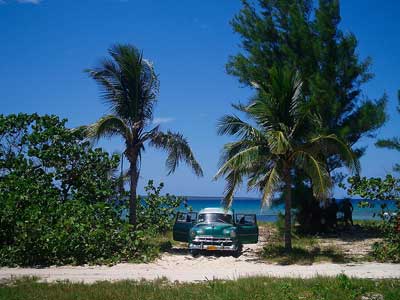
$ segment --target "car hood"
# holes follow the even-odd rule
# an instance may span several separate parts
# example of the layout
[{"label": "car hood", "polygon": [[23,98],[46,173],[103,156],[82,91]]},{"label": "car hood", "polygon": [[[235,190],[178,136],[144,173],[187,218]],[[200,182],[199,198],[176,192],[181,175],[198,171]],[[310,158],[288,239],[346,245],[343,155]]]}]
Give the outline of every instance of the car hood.
[{"label": "car hood", "polygon": [[197,233],[200,229],[203,231],[200,235],[199,233],[196,235],[212,236],[216,237],[225,236],[224,233],[224,229],[235,228],[234,224],[230,224],[219,222],[215,222],[211,223],[198,223],[191,229],[196,231]]}]

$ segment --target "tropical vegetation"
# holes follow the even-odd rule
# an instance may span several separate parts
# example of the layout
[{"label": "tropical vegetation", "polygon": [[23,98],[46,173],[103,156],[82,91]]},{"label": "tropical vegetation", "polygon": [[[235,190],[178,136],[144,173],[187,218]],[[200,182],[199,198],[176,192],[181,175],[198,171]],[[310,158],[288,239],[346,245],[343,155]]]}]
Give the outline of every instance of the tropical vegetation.
[{"label": "tropical vegetation", "polygon": [[[361,59],[358,54],[358,43],[355,34],[340,29],[341,18],[339,0],[321,1],[304,0],[294,1],[262,0],[251,1],[242,0],[242,8],[231,22],[233,29],[241,37],[241,48],[239,53],[230,57],[227,66],[227,72],[239,79],[240,83],[254,90],[253,82],[268,82],[270,71],[277,64],[298,71],[302,81],[302,93],[309,103],[308,110],[318,116],[321,133],[334,134],[352,148],[359,158],[365,151],[365,147],[360,147],[359,141],[365,137],[370,137],[386,120],[385,107],[387,95],[375,100],[369,98],[361,88],[374,76],[370,71],[371,58]],[[310,228],[309,220],[313,219],[311,208],[316,200],[308,183],[309,179],[307,175],[301,172],[293,178],[293,193],[296,197],[294,203],[299,215],[297,221],[306,228]],[[327,170],[336,183],[344,177],[338,170],[346,163],[333,153],[323,158],[327,163]]]},{"label": "tropical vegetation", "polygon": [[[371,178],[354,176],[348,179],[349,186],[347,186],[347,191],[349,195],[361,197],[363,199],[384,200],[395,201],[395,211],[389,209],[387,202],[381,203],[381,211],[379,214],[383,222],[380,223],[380,228],[383,233],[383,240],[375,243],[372,252],[374,257],[379,261],[400,262],[400,179],[389,174],[384,178]],[[372,202],[370,205],[377,205]]]},{"label": "tropical vegetation", "polygon": [[287,68],[274,67],[270,71],[266,80],[254,81],[253,85],[257,90],[256,94],[248,105],[237,105],[233,106],[250,120],[246,121],[235,115],[225,115],[218,124],[218,133],[222,135],[229,135],[237,137],[238,141],[226,144],[221,159],[221,166],[215,177],[225,177],[227,183],[225,197],[225,201],[228,206],[232,203],[235,190],[246,178],[248,190],[256,189],[262,192],[262,204],[270,204],[276,191],[283,191],[285,199],[285,247],[287,251],[291,250],[291,218],[293,176],[296,170],[300,170],[305,173],[310,180],[309,184],[313,191],[316,198],[324,199],[329,195],[332,182],[325,159],[326,155],[338,155],[350,170],[358,172],[359,168],[358,161],[348,145],[334,134],[321,134],[320,118],[309,110],[309,102],[302,93],[302,82],[298,73]]},{"label": "tropical vegetation", "polygon": [[[269,205],[278,193],[285,201],[284,247],[265,247],[262,254],[266,257],[286,255],[292,250],[292,207],[297,207],[297,221],[302,225],[311,219],[310,203],[329,198],[333,185],[343,179],[343,174],[337,170],[344,166],[357,175],[348,179],[348,193],[367,199],[395,200],[398,214],[388,214],[383,204],[381,214],[384,239],[374,245],[373,254],[380,261],[400,262],[399,179],[391,175],[383,179],[359,177],[359,159],[366,150],[357,144],[363,137],[372,137],[387,119],[385,111],[386,95],[374,100],[365,96],[361,87],[374,76],[369,70],[370,59],[361,60],[357,54],[357,38],[351,33],[345,33],[338,28],[341,20],[339,2],[335,0],[302,0],[294,1],[264,0],[252,1],[242,0],[244,6],[231,22],[233,28],[241,37],[241,52],[229,58],[227,71],[255,93],[246,104],[232,105],[237,114],[229,114],[218,120],[218,134],[234,137],[235,141],[225,144],[216,178],[226,179],[225,204],[231,206],[236,189],[245,183],[248,189],[261,191],[263,205]],[[143,154],[148,146],[167,152],[166,168],[169,175],[182,163],[188,165],[198,177],[204,174],[187,140],[181,133],[162,130],[153,117],[159,94],[159,80],[153,65],[140,50],[130,44],[115,44],[96,67],[85,71],[100,86],[102,98],[110,111],[93,124],[72,129],[67,127],[67,120],[53,115],[23,114],[0,115],[0,266],[102,263],[126,261],[148,261],[157,256],[160,250],[170,247],[171,243],[163,239],[169,232],[177,208],[183,206],[184,198],[162,193],[163,184],[156,185],[150,180],[145,188],[147,195],[141,198],[137,193]],[[303,293],[300,283],[308,285],[311,290],[318,286],[310,297],[330,299],[334,292],[332,284],[342,285],[341,298],[357,297],[375,289],[366,282],[351,280],[344,276],[334,279],[316,279],[308,281],[272,281],[268,279],[242,279],[237,286],[218,282],[207,283],[217,293],[235,293],[241,287],[241,295],[247,298],[249,286],[259,297],[271,295],[287,299],[292,298],[292,290]],[[163,296],[178,297],[174,286],[165,292],[165,285],[126,282],[139,295],[155,296],[151,291],[157,290]],[[104,138],[121,137],[125,145],[122,155],[111,155],[91,142]],[[57,290],[62,285],[46,286],[25,279],[10,286],[0,286],[0,294],[13,295],[13,286],[23,286],[21,293],[43,288],[44,293],[53,288]],[[378,139],[377,146],[400,151],[400,139]],[[182,285],[183,295],[199,298],[198,286]],[[127,174],[117,172],[124,155],[130,163]],[[325,252],[316,256],[339,258],[335,253]],[[398,291],[385,290],[385,297],[394,297]],[[124,181],[129,177],[129,193],[124,190]],[[258,285],[265,283],[271,286],[271,293]],[[378,285],[389,286],[395,281],[381,281]],[[112,284],[99,284],[99,291]],[[397,163],[393,170],[400,171]]]},{"label": "tropical vegetation", "polygon": [[151,181],[147,188],[149,200],[143,203],[140,210],[140,219],[147,224],[134,232],[132,226],[122,218],[126,207],[120,202],[119,177],[115,174],[121,158],[117,155],[111,155],[99,148],[92,148],[82,129],[73,130],[66,127],[66,120],[53,115],[21,114],[13,115],[0,116],[0,265],[34,265],[104,263],[113,263],[121,261],[147,261],[157,256],[159,251],[167,246],[166,241],[161,238],[171,225],[172,219],[172,211],[183,202],[181,198],[160,195],[162,185],[156,189]]},{"label": "tropical vegetation", "polygon": [[145,149],[145,145],[165,150],[168,154],[166,162],[166,166],[169,174],[173,173],[182,161],[192,168],[196,176],[202,176],[203,172],[192,152],[187,141],[182,134],[169,131],[162,132],[159,125],[153,125],[153,114],[159,88],[159,81],[151,62],[143,58],[142,53],[132,45],[116,44],[109,49],[110,58],[104,58],[98,67],[86,70],[90,77],[96,81],[102,90],[102,97],[109,108],[110,114],[103,116],[96,122],[86,128],[87,135],[92,138],[97,139],[104,137],[119,136],[123,138],[125,145],[124,154],[129,161],[130,191],[129,219],[131,224],[136,225],[137,221],[137,186],[139,178],[142,154]]},{"label": "tropical vegetation", "polygon": [[181,208],[190,209],[187,205],[184,197],[179,197],[168,194],[162,195],[162,190],[165,184],[161,183],[156,187],[153,180],[149,180],[147,184],[144,188],[147,194],[146,196],[138,196],[138,210],[137,219],[139,228],[147,230],[151,230],[158,235],[164,235],[172,230],[174,218],[178,209]]}]

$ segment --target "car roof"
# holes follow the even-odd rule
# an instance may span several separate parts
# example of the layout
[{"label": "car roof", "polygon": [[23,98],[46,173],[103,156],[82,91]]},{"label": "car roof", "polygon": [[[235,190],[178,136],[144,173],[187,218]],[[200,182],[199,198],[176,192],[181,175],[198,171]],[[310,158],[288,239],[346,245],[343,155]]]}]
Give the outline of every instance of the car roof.
[{"label": "car roof", "polygon": [[233,215],[233,211],[231,209],[227,209],[219,207],[214,207],[212,208],[205,208],[201,210],[200,210],[199,214],[208,213],[219,213],[224,214]]}]

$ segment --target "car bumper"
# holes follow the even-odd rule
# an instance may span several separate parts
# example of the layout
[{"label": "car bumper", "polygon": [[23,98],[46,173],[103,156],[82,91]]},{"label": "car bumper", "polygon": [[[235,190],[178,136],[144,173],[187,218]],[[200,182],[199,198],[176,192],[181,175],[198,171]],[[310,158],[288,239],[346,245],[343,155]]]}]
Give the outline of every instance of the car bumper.
[{"label": "car bumper", "polygon": [[220,251],[234,251],[238,250],[238,242],[231,239],[225,238],[196,238],[190,242],[189,245],[189,249],[192,250],[199,250]]}]

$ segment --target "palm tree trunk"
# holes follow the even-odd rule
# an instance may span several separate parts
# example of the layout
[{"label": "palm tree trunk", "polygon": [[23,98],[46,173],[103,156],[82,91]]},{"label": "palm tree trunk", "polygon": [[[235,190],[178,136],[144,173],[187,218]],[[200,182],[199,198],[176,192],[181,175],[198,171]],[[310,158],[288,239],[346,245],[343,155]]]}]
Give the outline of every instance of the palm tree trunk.
[{"label": "palm tree trunk", "polygon": [[137,169],[137,165],[136,162],[130,162],[130,191],[129,212],[129,220],[130,224],[136,226],[137,220],[137,188],[139,173]]},{"label": "palm tree trunk", "polygon": [[286,252],[290,252],[292,249],[291,228],[291,209],[292,203],[291,199],[292,185],[290,172],[290,168],[286,168],[284,176],[285,188],[284,186],[285,208],[285,230],[284,234],[285,250]]}]

